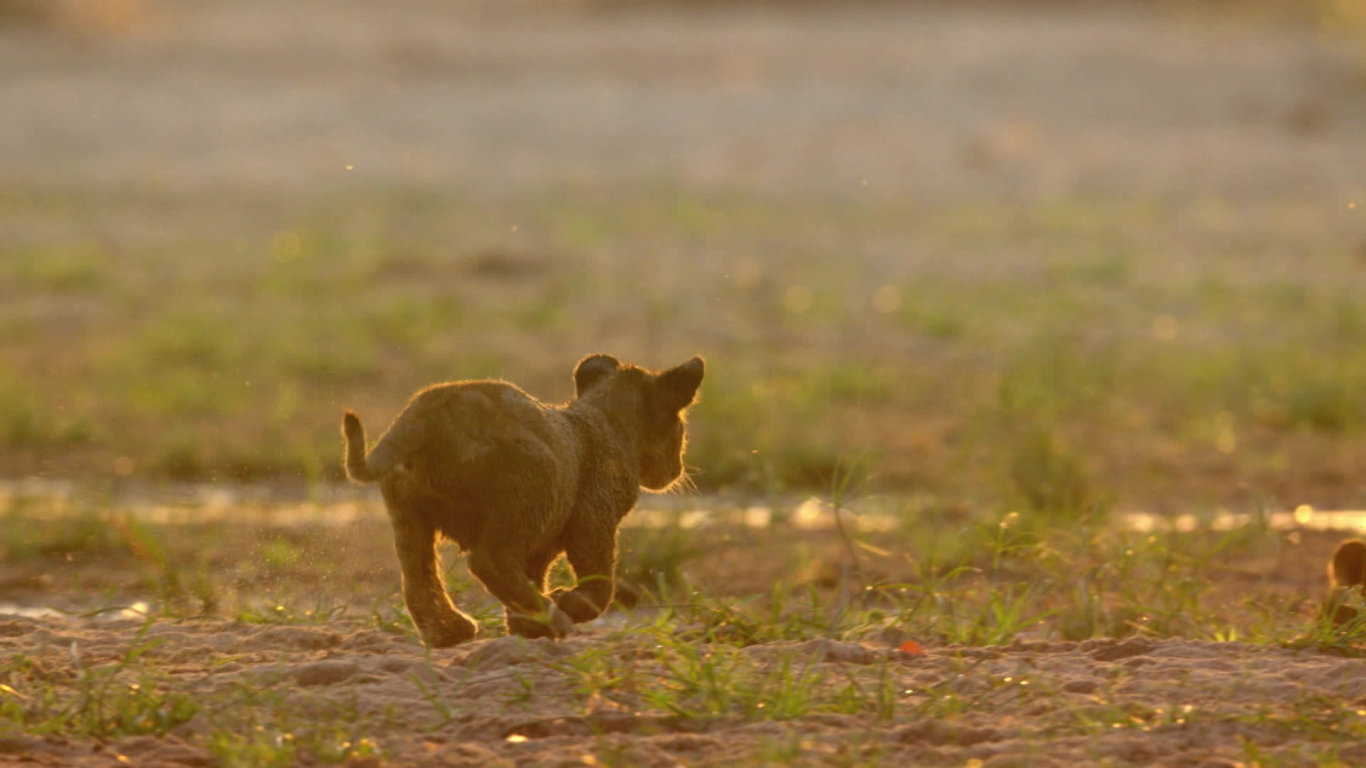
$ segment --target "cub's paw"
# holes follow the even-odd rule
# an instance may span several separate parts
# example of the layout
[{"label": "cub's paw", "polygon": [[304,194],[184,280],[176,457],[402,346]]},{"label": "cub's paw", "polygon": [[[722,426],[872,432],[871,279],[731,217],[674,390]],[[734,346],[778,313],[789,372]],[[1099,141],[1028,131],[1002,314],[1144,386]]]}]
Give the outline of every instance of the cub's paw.
[{"label": "cub's paw", "polygon": [[557,639],[565,637],[573,631],[574,620],[563,611],[553,602],[548,602],[548,612],[553,630]]},{"label": "cub's paw", "polygon": [[605,607],[598,607],[590,597],[579,590],[562,588],[556,590],[551,594],[551,598],[558,607],[575,623],[581,623],[593,620],[604,612]]},{"label": "cub's paw", "polygon": [[554,639],[560,639],[568,635],[573,630],[573,620],[553,602],[548,602],[546,612],[538,615],[531,615],[508,612],[506,620],[509,633],[528,638],[548,637]]},{"label": "cub's paw", "polygon": [[430,625],[418,625],[419,634],[424,644],[430,648],[445,648],[454,646],[473,639],[477,634],[478,630],[477,626],[472,620],[462,615],[458,614]]}]

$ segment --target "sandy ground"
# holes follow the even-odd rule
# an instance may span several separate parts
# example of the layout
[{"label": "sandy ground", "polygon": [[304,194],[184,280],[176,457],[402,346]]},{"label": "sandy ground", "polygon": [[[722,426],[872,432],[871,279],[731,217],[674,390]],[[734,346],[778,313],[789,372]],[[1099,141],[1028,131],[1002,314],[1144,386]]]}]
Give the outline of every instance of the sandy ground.
[{"label": "sandy ground", "polygon": [[[162,622],[147,628],[135,620],[104,621],[0,619],[0,653],[21,655],[57,683],[112,664],[136,647],[145,648],[138,661],[158,668],[161,689],[189,694],[203,709],[164,738],[141,736],[88,741],[58,736],[10,735],[0,737],[0,763],[8,765],[214,765],[217,758],[202,746],[208,730],[250,721],[243,700],[272,700],[303,722],[313,717],[357,728],[351,765],[490,765],[549,766],[613,764],[659,766],[781,762],[816,765],[1053,766],[1076,765],[1359,765],[1366,760],[1366,742],[1340,741],[1366,717],[1366,660],[1243,644],[1144,640],[1031,643],[989,648],[933,647],[916,656],[873,644],[813,640],[746,647],[700,646],[701,655],[723,657],[762,676],[787,663],[823,690],[887,691],[887,716],[831,712],[775,718],[726,715],[687,718],[649,705],[652,686],[667,688],[671,677],[646,635],[597,629],[558,643],[507,638],[479,640],[455,650],[426,655],[413,642],[349,620],[326,626],[255,626],[213,621]],[[586,693],[573,661],[589,656],[615,664],[617,683]],[[290,726],[264,718],[265,739],[283,739]],[[313,763],[300,731],[297,761]],[[119,681],[150,683],[126,669]],[[1278,762],[1253,763],[1249,754]]]},{"label": "sandy ground", "polygon": [[[1044,626],[1020,634],[1007,646],[970,647],[909,635],[895,623],[860,628],[857,642],[827,638],[816,628],[779,640],[750,641],[742,622],[718,622],[714,614],[681,608],[664,617],[657,605],[610,613],[560,643],[506,637],[489,621],[481,638],[453,649],[426,652],[398,615],[398,575],[384,521],[368,514],[344,525],[187,525],[184,521],[129,534],[132,546],[101,550],[80,539],[0,559],[0,595],[23,613],[0,617],[0,765],[107,766],[320,764],[529,766],[624,765],[1238,766],[1351,766],[1366,760],[1366,661],[1349,649],[1144,637],[1063,642]],[[778,582],[820,589],[828,606],[847,552],[833,532],[780,529],[723,535],[682,567],[694,589],[736,606]],[[1279,604],[1289,625],[1308,627],[1324,586],[1323,565],[1339,535],[1327,532],[1266,533],[1262,545],[1207,569],[1215,590],[1204,602],[1234,611]],[[463,609],[494,617],[498,606],[465,576],[463,565],[447,551],[452,592]],[[216,607],[170,593],[156,551],[170,555],[182,590],[194,594],[197,573],[212,574]],[[887,584],[915,580],[910,557],[865,555],[868,577]],[[626,560],[639,557],[649,537],[627,539]],[[869,533],[872,551],[896,546]],[[172,618],[204,609],[219,618]],[[808,565],[796,569],[792,553],[801,551]]]}]

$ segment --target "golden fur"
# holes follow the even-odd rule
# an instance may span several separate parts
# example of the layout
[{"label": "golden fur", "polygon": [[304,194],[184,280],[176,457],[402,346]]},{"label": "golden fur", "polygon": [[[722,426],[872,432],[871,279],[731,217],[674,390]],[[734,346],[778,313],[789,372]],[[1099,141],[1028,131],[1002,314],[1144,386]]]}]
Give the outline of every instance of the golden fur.
[{"label": "golden fur", "polygon": [[[613,600],[617,525],[636,503],[640,488],[663,492],[684,477],[685,409],[693,403],[705,370],[700,356],[658,374],[603,354],[583,358],[574,371],[576,397],[558,407],[541,403],[511,383],[494,380],[463,381],[434,385],[419,391],[367,455],[364,430],[357,415],[347,410],[343,422],[348,477],[357,482],[378,482],[393,526],[405,602],[423,641],[430,647],[447,647],[475,637],[476,623],[455,608],[445,589],[436,552],[437,535],[446,536],[466,552],[469,569],[504,606],[508,631],[528,637],[564,637],[573,624],[597,618]],[[548,567],[563,552],[578,579],[575,587],[544,595]]]}]

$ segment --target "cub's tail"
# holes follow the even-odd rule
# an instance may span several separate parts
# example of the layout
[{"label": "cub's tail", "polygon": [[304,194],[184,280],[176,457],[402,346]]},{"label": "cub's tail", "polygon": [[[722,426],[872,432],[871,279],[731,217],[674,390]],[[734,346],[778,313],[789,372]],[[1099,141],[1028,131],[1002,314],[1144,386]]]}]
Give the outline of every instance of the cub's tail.
[{"label": "cub's tail", "polygon": [[401,469],[404,460],[423,446],[425,433],[418,419],[412,418],[411,413],[407,411],[397,419],[366,455],[366,434],[358,416],[348,409],[344,414],[342,433],[346,442],[345,468],[348,476],[352,481],[360,483],[371,483],[379,480],[396,469]]},{"label": "cub's tail", "polygon": [[345,470],[348,476],[353,482],[366,483],[377,481],[382,474],[374,472],[367,462],[365,431],[358,416],[352,411],[348,410],[344,412],[342,432],[346,442]]}]

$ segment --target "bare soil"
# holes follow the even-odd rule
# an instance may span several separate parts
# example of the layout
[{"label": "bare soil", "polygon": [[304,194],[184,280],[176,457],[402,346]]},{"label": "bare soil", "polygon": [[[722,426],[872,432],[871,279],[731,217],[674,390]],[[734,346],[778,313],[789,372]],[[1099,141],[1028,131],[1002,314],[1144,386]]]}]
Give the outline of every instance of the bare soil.
[{"label": "bare soil", "polygon": [[[0,764],[50,766],[315,764],[378,765],[732,765],[737,764],[999,766],[1245,766],[1250,755],[1274,765],[1354,765],[1366,759],[1359,734],[1366,732],[1366,661],[1344,646],[1320,648],[1149,635],[1062,642],[1047,624],[1019,633],[1007,646],[973,647],[909,633],[894,622],[828,638],[816,629],[789,639],[750,641],[742,622],[718,622],[706,613],[651,603],[610,613],[558,643],[502,636],[495,603],[467,578],[458,555],[446,552],[454,599],[484,619],[482,636],[460,647],[427,653],[399,612],[398,574],[385,523],[371,508],[350,524],[175,523],[114,532],[105,547],[76,538],[0,559],[0,593],[19,614],[0,615],[0,659],[6,659],[8,726],[0,719]],[[815,593],[832,610],[841,603],[848,552],[833,531],[700,529],[689,540],[704,551],[681,566],[689,590],[721,605],[742,606],[784,583],[794,602]],[[1283,626],[1313,623],[1336,533],[1299,530],[1265,534],[1257,547],[1238,548],[1206,570],[1214,589],[1203,602],[1219,615],[1201,635],[1257,605],[1279,606]],[[916,557],[899,534],[861,533],[868,579],[883,583],[914,583]],[[623,546],[626,563],[651,557],[649,532],[631,530]],[[197,707],[188,717],[154,729],[184,699]]]},{"label": "bare soil", "polygon": [[[148,647],[140,658],[205,706],[200,716],[160,737],[139,736],[96,739],[11,733],[0,738],[0,765],[216,765],[220,761],[203,746],[211,728],[242,720],[242,689],[276,692],[300,721],[347,716],[366,725],[356,732],[374,744],[344,760],[349,765],[486,765],[555,766],[608,763],[655,766],[744,764],[997,766],[1132,765],[1242,766],[1252,746],[1281,765],[1359,764],[1366,759],[1363,742],[1332,747],[1332,731],[1364,716],[1366,660],[1240,643],[1134,639],[1054,643],[1019,643],[1001,648],[931,647],[917,657],[878,644],[816,640],[698,650],[735,656],[765,675],[786,663],[822,679],[819,687],[890,691],[890,716],[831,713],[771,718],[724,714],[690,718],[647,705],[651,682],[666,680],[671,670],[655,661],[647,639],[591,628],[560,643],[506,637],[478,640],[451,651],[425,654],[417,644],[350,619],[321,626],[262,626],[203,620],[158,623],[146,630],[142,622],[0,618],[0,651],[25,656],[59,682],[75,675],[74,668],[114,664],[133,647]],[[595,695],[581,693],[567,659],[588,652],[603,654],[629,677]],[[967,712],[937,715],[936,703],[953,697]],[[1323,738],[1305,737],[1304,722],[1319,722]],[[320,759],[301,748],[294,757],[305,765]],[[448,711],[432,706],[436,695]]]}]

